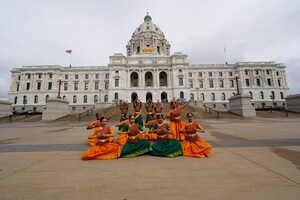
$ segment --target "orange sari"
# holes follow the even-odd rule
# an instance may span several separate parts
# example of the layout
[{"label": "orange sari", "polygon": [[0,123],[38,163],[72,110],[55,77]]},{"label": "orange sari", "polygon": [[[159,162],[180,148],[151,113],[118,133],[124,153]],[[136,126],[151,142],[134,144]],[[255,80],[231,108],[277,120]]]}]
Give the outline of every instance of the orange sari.
[{"label": "orange sari", "polygon": [[194,122],[190,123],[186,123],[184,126],[185,131],[186,134],[185,139],[181,144],[184,156],[198,157],[200,158],[209,157],[212,150],[212,148],[210,144],[204,140],[199,137],[196,132],[198,131],[196,130],[200,130],[204,131],[203,127],[199,124],[197,122]]},{"label": "orange sari", "polygon": [[[120,157],[120,155],[122,148],[117,144],[111,143],[109,139],[111,137],[103,136],[100,138],[96,138],[97,141],[96,144],[86,151],[82,156],[82,160],[97,159],[112,159]],[[107,126],[106,126],[99,131],[98,134],[113,134],[113,130],[111,127]]]},{"label": "orange sari", "polygon": [[184,126],[184,122],[181,121],[181,109],[185,108],[183,106],[179,106],[174,109],[172,109],[168,112],[167,117],[170,118],[170,127],[173,132],[173,133],[175,137],[174,139],[179,140],[184,140],[185,137],[183,133],[180,133],[180,130],[183,130]]}]

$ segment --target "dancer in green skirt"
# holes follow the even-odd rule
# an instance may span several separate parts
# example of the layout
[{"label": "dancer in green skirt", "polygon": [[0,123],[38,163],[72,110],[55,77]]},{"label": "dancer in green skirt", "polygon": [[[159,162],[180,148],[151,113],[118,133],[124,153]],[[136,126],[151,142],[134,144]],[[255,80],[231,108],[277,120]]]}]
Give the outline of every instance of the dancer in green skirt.
[{"label": "dancer in green skirt", "polygon": [[164,117],[161,113],[159,116],[158,114],[158,124],[154,125],[151,131],[156,132],[157,136],[156,142],[152,145],[152,155],[156,156],[169,157],[174,157],[182,155],[183,153],[180,142],[178,140],[172,139],[174,136],[168,124],[163,122]]},{"label": "dancer in green skirt", "polygon": [[121,155],[121,157],[130,158],[139,156],[147,153],[151,151],[152,150],[150,141],[143,139],[143,131],[139,131],[139,124],[135,123],[135,119],[134,115],[130,115],[129,117],[130,123],[122,128],[122,131],[118,133],[124,136],[124,134],[128,135],[127,141],[126,142],[122,148]]}]

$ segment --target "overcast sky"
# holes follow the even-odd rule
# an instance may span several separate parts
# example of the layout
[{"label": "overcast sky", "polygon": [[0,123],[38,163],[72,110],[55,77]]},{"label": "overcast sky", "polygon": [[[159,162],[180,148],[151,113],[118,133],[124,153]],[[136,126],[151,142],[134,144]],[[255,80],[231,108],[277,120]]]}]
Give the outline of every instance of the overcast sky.
[{"label": "overcast sky", "polygon": [[225,62],[224,47],[225,45],[228,63],[255,61],[274,61],[278,63],[283,63],[287,66],[286,71],[291,94],[300,94],[300,0],[294,0],[167,0],[41,0],[0,0],[0,98],[7,99],[11,78],[10,69],[17,67],[21,67],[25,65],[60,65],[64,67],[69,65],[70,59],[65,50],[72,49],[72,66],[106,66],[109,62],[109,57],[115,53],[122,53],[126,56],[126,46],[136,28],[142,23],[147,12],[151,15],[153,23],[159,26],[164,33],[171,46],[171,53],[180,52],[187,54],[190,64],[219,64]]}]

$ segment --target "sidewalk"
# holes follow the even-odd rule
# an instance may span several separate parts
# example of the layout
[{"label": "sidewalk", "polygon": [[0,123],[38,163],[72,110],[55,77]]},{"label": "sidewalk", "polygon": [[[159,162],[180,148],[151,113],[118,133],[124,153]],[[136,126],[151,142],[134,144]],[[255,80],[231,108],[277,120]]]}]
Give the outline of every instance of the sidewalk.
[{"label": "sidewalk", "polygon": [[253,199],[300,199],[300,119],[277,118],[273,119],[257,118],[239,120],[235,119],[204,120],[200,122],[207,132],[199,135],[213,146],[211,157],[207,159],[202,159],[186,157],[168,158],[153,157],[148,155],[130,159],[100,160],[82,161],[80,157],[85,150],[89,148],[86,144],[89,130],[85,130],[87,123],[70,123],[66,122],[48,123],[38,122],[28,123],[0,123],[0,199],[95,199],[126,200],[137,199],[188,199]]}]

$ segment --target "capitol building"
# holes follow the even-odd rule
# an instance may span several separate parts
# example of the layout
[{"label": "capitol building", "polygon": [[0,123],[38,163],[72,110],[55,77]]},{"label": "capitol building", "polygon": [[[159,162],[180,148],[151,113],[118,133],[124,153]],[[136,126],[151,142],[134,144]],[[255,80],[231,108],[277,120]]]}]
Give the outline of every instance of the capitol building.
[{"label": "capitol building", "polygon": [[122,99],[131,102],[137,97],[144,102],[148,99],[164,102],[170,101],[174,97],[181,100],[191,99],[199,105],[207,105],[217,107],[228,107],[228,99],[238,93],[249,94],[252,98],[252,104],[257,108],[268,106],[285,106],[285,98],[289,93],[286,76],[285,65],[281,63],[269,62],[239,62],[232,64],[189,64],[188,55],[178,52],[170,54],[171,46],[160,28],[152,22],[151,16],[147,14],[144,18],[144,22],[136,28],[126,47],[126,55],[117,53],[109,57],[109,64],[105,66],[80,66],[64,67],[57,65],[25,66],[11,69],[11,84],[9,94],[9,100],[13,103],[12,108],[16,111],[32,110],[41,111],[45,108],[47,99],[57,97],[60,89],[60,96],[69,102],[71,112],[80,112],[87,109],[102,106],[108,106]]}]

